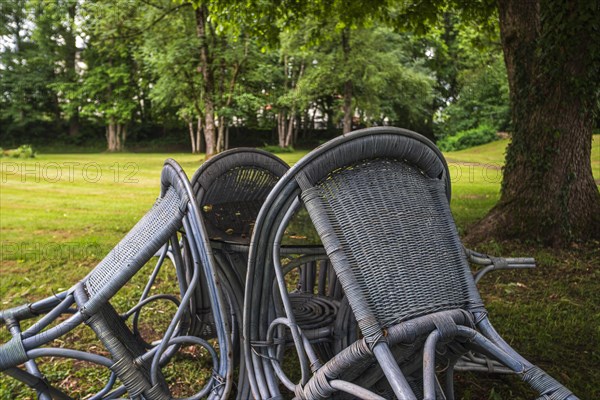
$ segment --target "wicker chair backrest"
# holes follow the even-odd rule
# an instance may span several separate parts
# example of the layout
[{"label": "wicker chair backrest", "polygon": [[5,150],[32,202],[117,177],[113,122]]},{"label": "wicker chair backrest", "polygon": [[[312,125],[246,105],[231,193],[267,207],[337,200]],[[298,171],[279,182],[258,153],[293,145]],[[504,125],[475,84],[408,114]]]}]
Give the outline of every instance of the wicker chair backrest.
[{"label": "wicker chair backrest", "polygon": [[269,153],[253,149],[235,149],[216,156],[203,165],[194,176],[192,180],[193,188],[205,222],[208,235],[212,239],[231,241],[242,243],[249,243],[252,230],[261,207],[270,191],[288,168],[281,160]]},{"label": "wicker chair backrest", "polygon": [[[164,185],[164,189],[152,208],[84,279],[84,286],[90,298],[85,308],[94,313],[99,306],[107,301],[143,267],[182,225],[182,221],[189,201],[187,194],[177,183],[176,177],[169,177],[169,182],[175,181],[175,185]],[[163,181],[167,180],[165,174],[173,174],[169,169],[163,169]]]},{"label": "wicker chair backrest", "polygon": [[381,329],[411,318],[438,311],[453,309],[474,309],[483,305],[474,284],[449,207],[449,184],[445,162],[433,145],[410,136],[381,134],[346,142],[325,152],[308,164],[299,174],[297,179],[302,189],[302,198],[321,238],[364,335],[381,336]]}]

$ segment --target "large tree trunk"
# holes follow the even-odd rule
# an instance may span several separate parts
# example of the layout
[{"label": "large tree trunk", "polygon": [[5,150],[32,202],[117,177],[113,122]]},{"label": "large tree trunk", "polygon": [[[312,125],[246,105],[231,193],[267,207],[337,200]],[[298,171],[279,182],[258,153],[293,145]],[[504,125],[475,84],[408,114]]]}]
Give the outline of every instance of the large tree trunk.
[{"label": "large tree trunk", "polygon": [[[348,76],[346,81],[344,82],[343,105],[343,111],[344,115],[343,120],[343,133],[349,133],[352,129],[352,119],[354,112],[352,107],[353,85],[351,78]],[[348,26],[342,30],[342,45],[344,57],[344,61],[346,70],[349,70],[350,54],[350,30]]]},{"label": "large tree trunk", "polygon": [[203,3],[195,10],[196,22],[196,30],[197,36],[200,40],[200,67],[203,77],[203,85],[205,112],[205,123],[204,130],[206,146],[206,158],[208,159],[216,153],[216,148],[217,144],[216,135],[214,113],[214,75],[212,69],[212,59],[209,50],[207,34],[207,28],[208,10],[207,5]]},{"label": "large tree trunk", "polygon": [[[591,46],[597,46],[598,36],[587,23],[580,23],[580,17],[591,11],[583,9],[586,1],[570,3],[547,1],[541,6],[539,1],[499,0],[499,9],[501,35],[510,86],[512,114],[514,129],[511,143],[508,148],[500,201],[469,236],[474,239],[488,237],[530,239],[540,240],[548,244],[559,245],[572,240],[600,238],[600,196],[592,175],[590,160],[595,96],[593,87],[598,81],[590,55]],[[553,17],[558,12],[564,13],[560,21],[564,26],[557,26]]]}]

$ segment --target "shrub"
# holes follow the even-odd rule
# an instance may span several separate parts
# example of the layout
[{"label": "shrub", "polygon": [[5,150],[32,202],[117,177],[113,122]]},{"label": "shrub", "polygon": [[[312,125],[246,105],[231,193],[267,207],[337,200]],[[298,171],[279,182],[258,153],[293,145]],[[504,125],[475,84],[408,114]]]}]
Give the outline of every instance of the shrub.
[{"label": "shrub", "polygon": [[22,145],[17,148],[18,149],[2,150],[0,147],[0,152],[2,155],[2,157],[23,158],[35,158],[36,154],[31,145]]},{"label": "shrub", "polygon": [[261,149],[271,153],[277,154],[280,153],[291,153],[295,151],[293,147],[292,146],[284,147],[284,148],[274,145],[267,145],[265,144],[264,146],[259,149]]},{"label": "shrub", "polygon": [[510,131],[511,116],[510,112],[508,83],[504,61],[502,55],[495,54],[484,65],[474,66],[470,69],[462,71],[459,77],[460,90],[457,96],[449,105],[445,106],[436,114],[434,127],[436,138],[440,140],[447,136],[453,136],[458,132],[477,128],[483,125],[494,127],[498,131]]},{"label": "shrub", "polygon": [[488,125],[483,124],[475,128],[461,131],[454,135],[445,137],[441,140],[437,142],[438,147],[443,151],[453,151],[465,149],[471,147],[488,143],[497,140],[496,129]]}]

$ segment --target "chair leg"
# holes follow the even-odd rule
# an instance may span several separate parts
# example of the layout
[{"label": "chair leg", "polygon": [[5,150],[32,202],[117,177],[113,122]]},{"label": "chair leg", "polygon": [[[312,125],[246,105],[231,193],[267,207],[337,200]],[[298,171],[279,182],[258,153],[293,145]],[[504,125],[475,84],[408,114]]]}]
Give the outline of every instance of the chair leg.
[{"label": "chair leg", "polygon": [[555,400],[579,400],[574,394],[563,385],[549,375],[540,368],[534,365],[522,356],[506,343],[493,327],[487,317],[483,317],[478,323],[478,327],[483,335],[503,351],[511,357],[517,360],[523,365],[524,371],[516,371],[521,373],[521,378],[531,386],[535,390],[539,392],[541,398]]},{"label": "chair leg", "polygon": [[[110,353],[114,363],[112,369],[127,389],[128,394],[133,398],[148,393],[154,399],[165,398],[169,393],[163,379],[154,388],[151,382],[149,371],[149,365],[140,365],[136,364],[136,358],[146,352],[143,345],[129,329],[110,303],[106,303],[98,312],[87,319],[87,323]],[[76,301],[79,305],[87,303],[87,297],[81,285],[75,292]]]},{"label": "chair leg", "polygon": [[445,385],[447,400],[454,400],[454,367],[455,366],[451,365],[447,367],[446,374],[445,373],[446,387]]},{"label": "chair leg", "polygon": [[396,362],[396,361],[390,350],[389,346],[384,342],[380,342],[373,347],[373,352],[393,390],[396,396],[400,400],[417,400],[409,385]]},{"label": "chair leg", "polygon": [[[34,359],[30,359],[25,363],[25,367],[28,373],[34,377],[39,378],[34,387],[37,393],[39,400],[53,400],[49,392],[48,387],[44,380],[43,376],[40,371]],[[20,323],[15,319],[11,318],[7,318],[5,321],[10,332],[13,337],[19,337],[21,333]]]},{"label": "chair leg", "polygon": [[41,397],[38,393],[38,399],[63,400],[73,400],[72,398],[61,391],[52,386],[49,386],[43,379],[28,372],[15,367],[16,368],[10,368],[2,372],[9,376],[33,388],[40,387],[38,386],[43,385],[46,387],[44,394],[50,397]]}]

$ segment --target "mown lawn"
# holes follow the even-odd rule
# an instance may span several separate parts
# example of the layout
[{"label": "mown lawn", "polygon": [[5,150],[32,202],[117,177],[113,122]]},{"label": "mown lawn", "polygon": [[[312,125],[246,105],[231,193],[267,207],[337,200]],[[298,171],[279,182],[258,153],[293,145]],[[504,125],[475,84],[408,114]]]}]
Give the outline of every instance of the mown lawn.
[{"label": "mown lawn", "polygon": [[[120,239],[150,207],[159,193],[159,180],[162,163],[166,157],[176,158],[190,177],[201,162],[202,156],[186,154],[42,154],[31,160],[1,159],[0,213],[0,299],[2,308],[41,298],[69,287],[85,275]],[[481,288],[495,326],[516,348],[570,386],[582,398],[600,398],[600,271],[600,253],[598,243],[582,244],[565,249],[543,249],[532,243],[492,243],[479,244],[478,250],[503,255],[534,255],[538,261],[538,268],[530,271],[497,273],[484,279]],[[475,148],[446,154],[450,165],[453,187],[452,211],[462,234],[498,201],[505,140]],[[512,388],[507,385],[517,382],[516,378],[465,374],[458,379],[469,383],[469,388],[459,392],[461,398],[471,399],[533,398],[532,394],[521,385]],[[63,361],[44,364],[42,368],[50,379],[84,398],[91,388],[97,388],[104,377],[100,372],[83,367],[80,363]],[[196,365],[201,356],[191,349],[184,355],[191,360],[169,373],[179,395],[192,393],[207,375],[208,367]],[[0,377],[0,399],[31,398],[31,392],[9,378]],[[144,282],[134,280],[116,303],[123,311],[136,302]],[[592,166],[595,179],[600,183],[600,135],[596,135],[593,143]],[[82,329],[68,339],[68,346],[87,348],[91,342],[89,333]],[[157,309],[149,318],[155,326],[166,324],[165,310]],[[286,162],[292,164],[303,156],[303,152],[281,154]],[[5,341],[8,337],[3,327],[0,338]],[[165,285],[171,280],[166,276]]]}]

